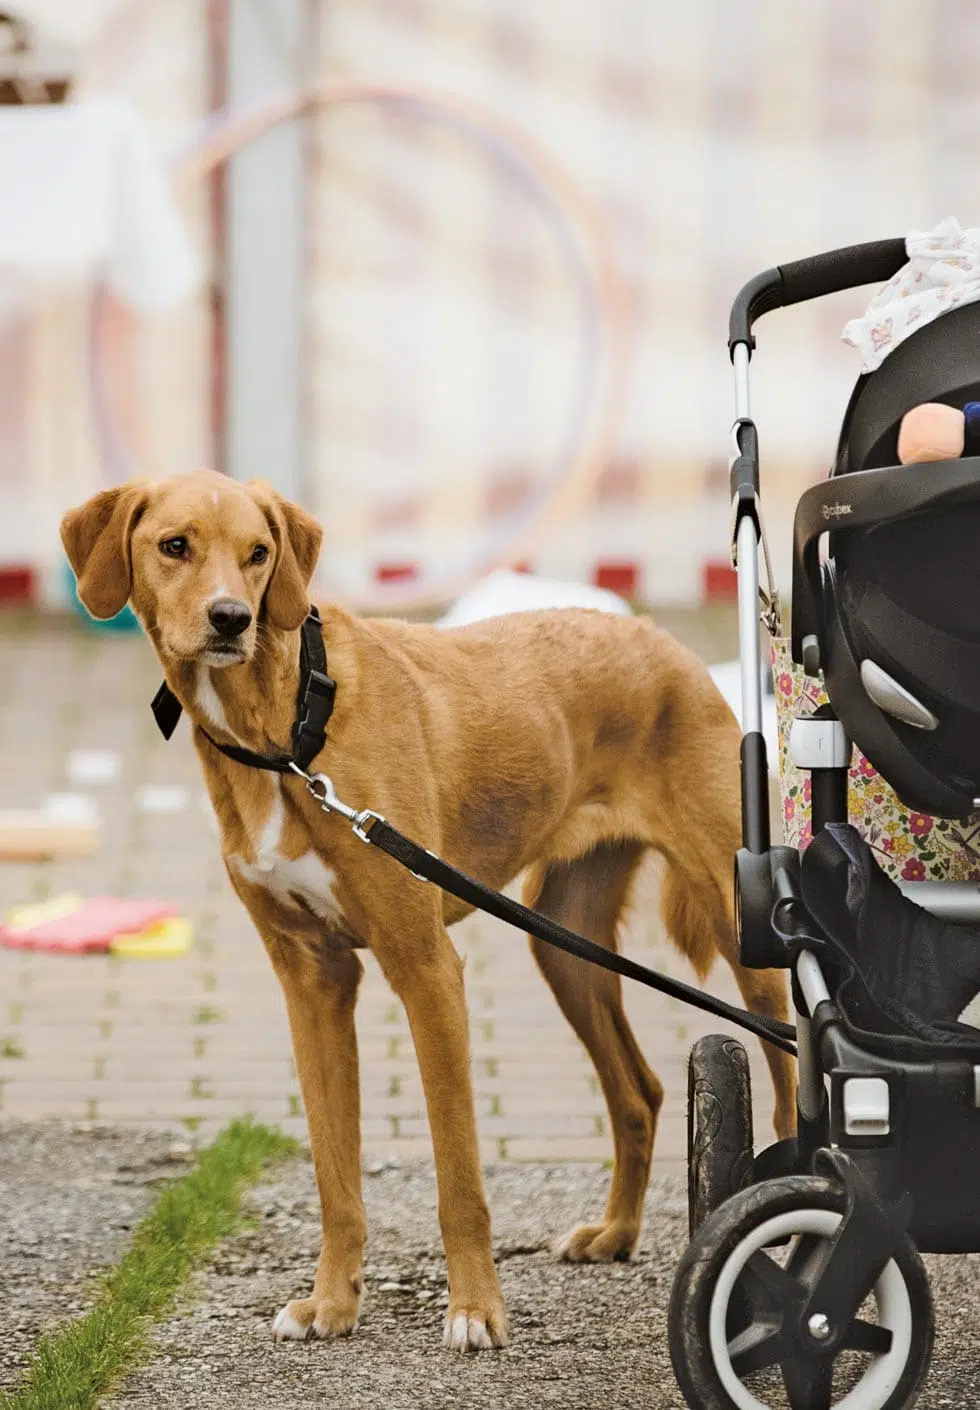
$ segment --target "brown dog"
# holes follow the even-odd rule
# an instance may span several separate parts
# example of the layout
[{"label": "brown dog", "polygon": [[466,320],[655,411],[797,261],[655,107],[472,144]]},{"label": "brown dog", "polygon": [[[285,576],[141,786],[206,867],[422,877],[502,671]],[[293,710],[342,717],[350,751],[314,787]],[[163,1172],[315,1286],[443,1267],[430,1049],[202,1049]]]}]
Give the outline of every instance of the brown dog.
[{"label": "brown dog", "polygon": [[[158,654],[169,684],[195,723],[194,738],[217,817],[228,874],[265,944],[285,994],[322,1206],[323,1243],[312,1294],[282,1309],[273,1330],[278,1339],[350,1333],[358,1319],[366,1226],[361,1194],[358,1069],[354,1008],[361,968],[356,949],[368,946],[406,1008],[422,1075],[432,1134],[450,1292],[445,1343],[459,1351],[504,1345],[508,1323],[493,1261],[477,1145],[462,967],[447,931],[466,908],[358,841],[340,818],[325,816],[299,780],[260,772],[224,757],[204,735],[266,753],[288,747],[297,693],[299,637],[322,533],[313,518],[259,482],[245,485],[205,470],[157,484],[133,483],[103,492],[64,517],[61,534],[85,605],[95,617],[110,618],[130,599]],[[329,773],[342,800],[379,811],[421,843],[497,889],[526,869],[525,898],[541,910],[611,948],[640,857],[652,847],[666,859],[662,910],[667,930],[702,977],[719,951],[732,966],[746,1002],[758,1013],[786,1016],[784,977],[737,965],[731,891],[732,858],[738,844],[738,727],[703,665],[650,621],[577,610],[512,615],[450,631],[396,621],[363,621],[330,606],[322,613],[329,668],[339,687],[327,745],[310,769]],[[623,1010],[619,978],[532,941],[536,961],[599,1072],[613,1130],[615,1167],[605,1216],[568,1234],[560,1249],[570,1261],[628,1257],[639,1232],[662,1088],[640,1052]],[[788,1135],[794,1120],[793,1063],[770,1046],[777,1134]]]}]

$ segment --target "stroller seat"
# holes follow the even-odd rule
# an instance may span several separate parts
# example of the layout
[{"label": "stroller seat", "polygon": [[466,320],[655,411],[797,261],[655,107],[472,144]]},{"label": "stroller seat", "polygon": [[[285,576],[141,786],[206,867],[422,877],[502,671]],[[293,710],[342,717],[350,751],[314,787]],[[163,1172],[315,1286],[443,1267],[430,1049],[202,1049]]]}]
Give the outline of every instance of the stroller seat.
[{"label": "stroller seat", "polygon": [[801,861],[801,898],[822,933],[821,957],[844,1020],[855,1038],[880,1051],[921,1053],[922,1044],[980,1062],[980,1030],[958,1020],[961,1013],[980,990],[980,927],[960,925],[933,915],[907,898],[879,866],[871,849],[853,826],[828,822],[806,850]]},{"label": "stroller seat", "polygon": [[[980,458],[974,448],[958,461],[898,466],[898,435],[903,415],[925,401],[960,406],[980,398],[980,302],[955,308],[909,335],[875,371],[858,379],[845,414],[831,478],[799,501],[793,583],[794,657],[806,664],[803,636],[819,642],[819,661],[829,699],[852,739],[908,806],[933,816],[963,819],[980,808],[980,619],[976,607],[980,585]],[[817,540],[828,529],[827,552],[818,565]]]}]

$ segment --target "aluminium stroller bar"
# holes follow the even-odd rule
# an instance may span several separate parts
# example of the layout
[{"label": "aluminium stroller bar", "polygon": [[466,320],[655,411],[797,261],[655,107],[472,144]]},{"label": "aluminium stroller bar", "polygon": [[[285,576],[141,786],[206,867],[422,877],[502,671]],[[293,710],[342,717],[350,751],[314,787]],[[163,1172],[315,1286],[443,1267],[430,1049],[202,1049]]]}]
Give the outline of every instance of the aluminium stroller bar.
[{"label": "aluminium stroller bar", "polygon": [[[738,610],[743,734],[762,731],[761,669],[758,629],[758,531],[752,515],[746,514],[736,524],[736,557],[738,588]],[[738,433],[742,424],[751,423],[749,379],[749,349],[740,344],[735,350],[733,361],[735,385],[736,449],[741,450]]]},{"label": "aluminium stroller bar", "polygon": [[737,555],[739,646],[741,672],[742,734],[760,733],[762,728],[761,655],[759,642],[758,573],[758,541],[754,522],[747,514],[739,525],[737,539]]},{"label": "aluminium stroller bar", "polygon": [[819,1004],[831,1001],[831,996],[816,956],[811,951],[801,950],[796,961],[796,977],[806,1003],[810,1019],[814,1015]]},{"label": "aluminium stroller bar", "polygon": [[909,882],[900,881],[898,885],[905,896],[930,913],[953,922],[980,924],[980,884],[973,882],[935,881]]},{"label": "aluminium stroller bar", "polygon": [[750,350],[747,344],[739,342],[734,348],[732,353],[735,387],[735,414],[737,422],[751,419],[749,380],[749,370]]},{"label": "aluminium stroller bar", "polygon": [[737,572],[742,741],[741,758],[743,846],[755,855],[767,852],[770,844],[768,805],[768,766],[762,726],[762,690],[759,627],[759,547],[760,527],[757,498],[758,480],[757,436],[750,415],[749,372],[749,349],[740,344],[733,356],[736,421],[733,429],[734,451],[730,467],[733,511],[734,560]]}]

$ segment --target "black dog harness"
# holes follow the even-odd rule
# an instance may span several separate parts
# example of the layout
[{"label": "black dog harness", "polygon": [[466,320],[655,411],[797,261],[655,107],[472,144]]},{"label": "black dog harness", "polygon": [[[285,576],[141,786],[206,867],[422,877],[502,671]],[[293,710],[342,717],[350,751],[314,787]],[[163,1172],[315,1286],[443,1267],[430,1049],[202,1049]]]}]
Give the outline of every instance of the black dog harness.
[{"label": "black dog harness", "polygon": [[[309,775],[308,767],[326,743],[326,726],[333,710],[336,684],[326,673],[327,664],[320,615],[312,605],[302,628],[297,714],[292,733],[292,754],[264,755],[241,747],[221,744],[205,732],[211,743],[226,756],[246,766],[299,776],[324,813],[336,813],[348,819],[357,837],[382,851],[421,880],[431,882],[463,902],[574,956],[628,978],[729,1021],[794,1056],[795,1026],[743,1010],[681,981],[674,980],[570,930],[555,921],[490,888],[421,847],[371,809],[356,810],[339,799],[330,778],[324,774]],[[164,682],[151,705],[164,738],[170,739],[183,711],[179,702]]]}]

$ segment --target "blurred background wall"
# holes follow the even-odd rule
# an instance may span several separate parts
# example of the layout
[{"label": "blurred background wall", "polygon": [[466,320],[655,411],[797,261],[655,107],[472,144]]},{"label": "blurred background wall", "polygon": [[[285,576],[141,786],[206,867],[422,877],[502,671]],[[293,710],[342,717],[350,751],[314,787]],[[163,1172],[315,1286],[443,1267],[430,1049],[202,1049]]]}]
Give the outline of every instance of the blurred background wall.
[{"label": "blurred background wall", "polygon": [[[607,229],[624,290],[629,337],[621,406],[608,452],[574,514],[535,542],[529,565],[551,575],[598,580],[652,603],[688,603],[727,593],[727,462],[732,405],[726,344],[727,309],[740,284],[763,267],[834,246],[930,226],[949,213],[975,226],[980,26],[972,0],[685,0],[295,0],[39,0],[19,7],[45,33],[78,46],[77,97],[122,98],[144,118],[162,155],[176,151],[211,110],[343,76],[434,89],[485,106],[528,134],[572,177]],[[159,474],[211,462],[235,475],[260,474],[308,503],[327,526],[320,577],[325,590],[357,595],[378,581],[423,579],[514,513],[555,464],[575,423],[596,335],[576,293],[573,263],[544,195],[499,142],[480,142],[445,111],[361,103],[326,110],[260,136],[223,170],[183,190],[180,207],[205,273],[197,293],[164,316],[146,317],[112,301],[99,313],[114,423],[135,465]],[[0,575],[41,568],[42,596],[55,597],[56,518],[64,506],[121,471],[99,453],[85,378],[89,285],[56,286],[7,277],[0,319]],[[786,582],[791,509],[803,487],[826,470],[858,357],[838,341],[843,322],[866,304],[869,291],[771,315],[760,327],[754,386],[768,518],[780,577]]]}]

